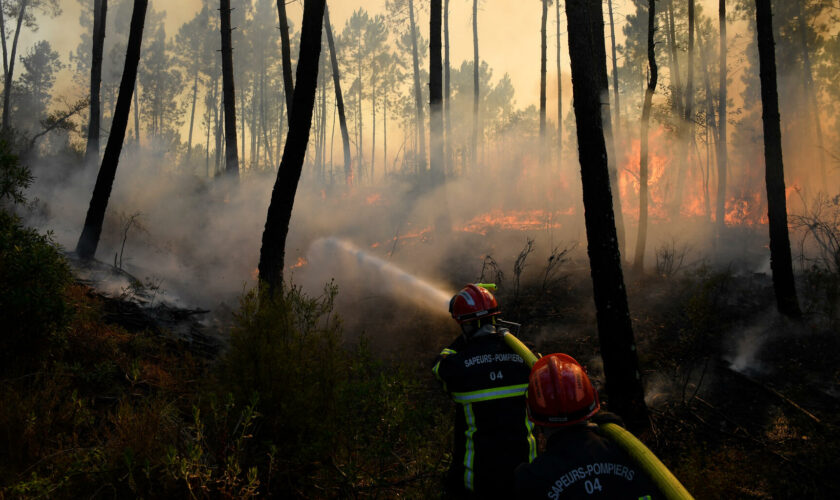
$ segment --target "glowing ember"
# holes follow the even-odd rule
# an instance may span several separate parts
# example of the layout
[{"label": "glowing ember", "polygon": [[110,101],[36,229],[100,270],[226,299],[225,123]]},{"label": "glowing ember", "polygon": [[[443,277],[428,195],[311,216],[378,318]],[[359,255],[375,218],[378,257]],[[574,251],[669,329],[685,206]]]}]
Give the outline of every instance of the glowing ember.
[{"label": "glowing ember", "polygon": [[298,257],[297,261],[293,266],[292,264],[291,268],[300,268],[304,266],[308,263],[306,259],[302,257]]}]

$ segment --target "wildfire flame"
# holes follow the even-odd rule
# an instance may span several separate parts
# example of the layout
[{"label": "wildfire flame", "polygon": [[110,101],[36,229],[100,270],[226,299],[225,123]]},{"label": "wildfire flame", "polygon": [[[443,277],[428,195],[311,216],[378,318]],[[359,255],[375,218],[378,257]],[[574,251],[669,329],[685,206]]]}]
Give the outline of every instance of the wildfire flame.
[{"label": "wildfire flame", "polygon": [[[478,215],[459,228],[462,231],[485,235],[492,230],[535,230],[561,227],[561,223],[556,220],[554,213],[543,210],[516,210],[505,213],[498,209],[487,213]],[[573,208],[566,211],[558,214],[567,215],[573,213]]]}]

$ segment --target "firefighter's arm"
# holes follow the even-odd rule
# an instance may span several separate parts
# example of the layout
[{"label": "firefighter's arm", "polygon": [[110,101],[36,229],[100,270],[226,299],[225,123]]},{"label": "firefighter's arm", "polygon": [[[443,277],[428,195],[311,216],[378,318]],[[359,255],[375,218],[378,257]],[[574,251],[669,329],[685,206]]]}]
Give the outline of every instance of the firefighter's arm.
[{"label": "firefighter's arm", "polygon": [[445,348],[436,356],[432,370],[435,376],[443,385],[446,390],[447,368],[447,358],[455,354],[463,347],[464,343],[463,337],[459,336],[449,346]]}]

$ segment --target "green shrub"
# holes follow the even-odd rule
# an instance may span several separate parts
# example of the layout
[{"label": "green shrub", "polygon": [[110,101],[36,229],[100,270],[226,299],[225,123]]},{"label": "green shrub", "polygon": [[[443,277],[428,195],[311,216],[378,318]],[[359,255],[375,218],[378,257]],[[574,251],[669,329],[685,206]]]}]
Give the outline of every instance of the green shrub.
[{"label": "green shrub", "polygon": [[32,177],[28,168],[20,163],[18,157],[11,152],[9,145],[5,139],[0,139],[0,208],[4,202],[9,200],[15,203],[24,203],[25,199],[22,192],[32,183]]},{"label": "green shrub", "polygon": [[3,332],[0,336],[0,361],[3,361],[1,371],[8,372],[12,364],[27,364],[41,355],[51,339],[66,325],[68,313],[63,292],[71,281],[71,274],[67,263],[49,235],[38,234],[35,230],[24,227],[16,216],[0,209],[0,324]]}]

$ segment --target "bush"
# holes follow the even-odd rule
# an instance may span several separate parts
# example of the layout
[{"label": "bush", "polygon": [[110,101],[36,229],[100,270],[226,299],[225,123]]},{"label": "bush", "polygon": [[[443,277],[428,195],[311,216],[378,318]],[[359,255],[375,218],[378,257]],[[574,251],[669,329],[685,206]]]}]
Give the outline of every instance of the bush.
[{"label": "bush", "polygon": [[[410,490],[419,498],[436,491],[435,478],[448,445],[441,407],[434,404],[416,377],[403,367],[386,364],[372,356],[364,335],[356,347],[342,347],[340,322],[331,314],[337,288],[329,283],[320,297],[309,297],[294,287],[273,298],[264,292],[252,291],[243,297],[222,370],[223,390],[236,395],[238,407],[248,407],[248,401],[260,401],[256,406],[262,417],[256,427],[251,455],[259,460],[260,480],[264,493],[297,496],[334,497],[357,497],[363,492],[375,496]],[[268,464],[261,457],[271,457]]]},{"label": "bush", "polygon": [[25,228],[16,216],[0,210],[0,324],[3,332],[0,336],[0,371],[8,371],[13,361],[25,364],[37,358],[66,324],[68,317],[63,294],[72,277],[67,263],[49,235],[42,235],[31,229]]}]

